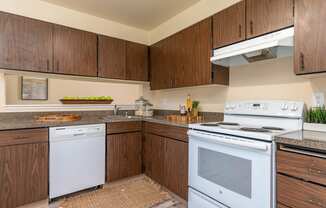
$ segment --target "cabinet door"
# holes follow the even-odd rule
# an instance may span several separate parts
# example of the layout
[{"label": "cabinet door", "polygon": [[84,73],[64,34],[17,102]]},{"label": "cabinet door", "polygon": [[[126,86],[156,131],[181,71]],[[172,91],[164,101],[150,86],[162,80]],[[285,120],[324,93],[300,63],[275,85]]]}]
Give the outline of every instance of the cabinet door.
[{"label": "cabinet door", "polygon": [[211,82],[211,70],[212,70],[210,61],[212,45],[212,35],[211,18],[208,18],[174,35],[176,37],[175,46],[176,44],[175,56],[171,58],[176,60],[175,67],[168,68],[172,71],[175,77],[175,83],[173,87],[185,87],[201,85],[210,84]]},{"label": "cabinet door", "polygon": [[323,25],[323,21],[322,20],[326,18],[326,2],[323,0],[315,0],[312,2],[309,0],[296,0],[295,11],[295,42],[294,65],[294,69],[296,74],[306,74],[318,72],[326,72],[326,59],[323,57],[326,53],[326,42],[325,35],[326,29]]},{"label": "cabinet door", "polygon": [[173,79],[171,78],[171,74],[172,68],[169,63],[171,63],[171,59],[172,55],[167,51],[173,51],[169,48],[171,48],[173,42],[174,42],[172,37],[163,40],[155,44],[150,47],[150,79],[151,89],[154,90],[172,88],[173,84]]},{"label": "cabinet door", "polygon": [[148,134],[144,133],[142,140],[142,172],[149,176],[151,175],[151,167],[150,169],[151,163],[151,141]]},{"label": "cabinet door", "polygon": [[246,36],[245,30],[246,32],[245,11],[245,2],[244,0],[218,13],[213,16],[213,48],[218,48],[244,40]]},{"label": "cabinet door", "polygon": [[72,75],[91,76],[97,76],[97,35],[89,32],[82,31],[62,26],[56,25],[54,27],[54,72],[56,73]]},{"label": "cabinet door", "polygon": [[98,76],[100,77],[114,79],[126,79],[126,41],[118,39],[100,35],[101,36],[98,36],[98,67],[99,67],[98,72]]},{"label": "cabinet door", "polygon": [[191,86],[212,84],[212,75],[211,77],[212,69],[212,65],[210,61],[211,56],[212,44],[212,18],[208,18],[200,22],[195,25],[195,35],[194,52],[194,56],[188,57],[188,61],[193,58],[194,62],[193,70],[191,75],[192,79],[192,83]]},{"label": "cabinet door", "polygon": [[26,204],[46,199],[48,196],[48,143],[40,143],[38,144],[31,144],[0,147],[0,183],[1,187],[0,192],[0,207],[13,208]]},{"label": "cabinet door", "polygon": [[22,70],[40,72],[45,72],[52,71],[52,33],[53,25],[48,23],[2,12],[0,12],[0,29],[1,33],[0,38],[0,68],[7,69]]},{"label": "cabinet door", "polygon": [[109,182],[141,174],[141,143],[142,141],[140,132],[136,132],[132,133],[128,133],[108,135],[107,140],[107,180]]},{"label": "cabinet door", "polygon": [[294,14],[293,10],[294,6],[294,0],[246,0],[247,28],[247,38],[251,38],[267,33],[282,29],[293,25],[294,18]]},{"label": "cabinet door", "polygon": [[165,173],[164,175],[165,179],[164,184],[167,188],[178,195],[184,199],[187,199],[188,187],[188,143],[183,142],[171,139],[166,139],[165,165],[164,166]]},{"label": "cabinet door", "polygon": [[145,173],[155,181],[162,185],[164,184],[164,164],[165,142],[165,138],[163,137],[151,134],[145,134],[146,145],[145,146],[145,153],[144,157],[145,161]]},{"label": "cabinet door", "polygon": [[148,46],[136,43],[131,42],[127,42],[126,47],[126,80],[144,81],[148,81]]},{"label": "cabinet door", "polygon": [[150,80],[150,84],[151,90],[157,90],[162,88],[163,86],[163,80],[160,78],[162,74],[163,76],[162,64],[160,64],[160,59],[163,58],[159,56],[162,54],[162,48],[163,44],[162,41],[150,46],[150,76],[149,74]]},{"label": "cabinet door", "polygon": [[17,207],[16,206],[16,197],[15,197],[17,189],[17,183],[16,176],[18,171],[17,170],[15,161],[16,162],[17,161],[14,146],[9,146],[11,147],[0,147],[0,201],[0,207],[13,208]]},{"label": "cabinet door", "polygon": [[17,146],[15,150],[16,158],[17,176],[17,185],[16,183],[17,191],[17,197],[16,201],[18,206],[42,200],[48,198],[48,143],[39,143],[41,144],[36,144]]},{"label": "cabinet door", "polygon": [[175,49],[174,51],[175,57],[171,56],[171,59],[175,59],[175,64],[171,66],[167,69],[174,73],[174,82],[172,88],[178,87],[182,87],[191,86],[193,82],[194,76],[193,71],[194,73],[195,53],[195,45],[196,37],[195,30],[196,26],[192,26],[187,28],[180,32],[174,35],[175,40]]}]

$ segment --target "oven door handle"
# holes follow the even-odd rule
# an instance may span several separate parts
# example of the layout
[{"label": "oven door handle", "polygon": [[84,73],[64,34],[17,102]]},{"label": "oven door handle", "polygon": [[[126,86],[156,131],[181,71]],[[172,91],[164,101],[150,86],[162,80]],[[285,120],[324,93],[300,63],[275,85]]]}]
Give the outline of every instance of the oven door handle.
[{"label": "oven door handle", "polygon": [[203,132],[199,132],[191,130],[187,132],[190,137],[195,137],[196,139],[208,141],[208,142],[221,144],[236,147],[240,147],[250,149],[252,149],[265,152],[268,150],[268,145],[266,144],[256,142],[252,140],[249,142],[231,138],[233,137],[226,137],[222,135],[218,135],[214,134],[214,135],[207,133]]}]

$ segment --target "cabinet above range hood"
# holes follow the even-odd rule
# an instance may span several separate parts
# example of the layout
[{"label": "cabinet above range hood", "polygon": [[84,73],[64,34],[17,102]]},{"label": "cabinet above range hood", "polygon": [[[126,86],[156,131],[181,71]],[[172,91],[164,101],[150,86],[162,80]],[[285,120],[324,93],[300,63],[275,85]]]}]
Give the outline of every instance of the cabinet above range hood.
[{"label": "cabinet above range hood", "polygon": [[228,46],[216,49],[213,52],[213,57],[211,57],[211,62],[214,64],[229,67],[243,65],[259,61],[284,57],[293,56],[294,29],[294,27],[289,28],[285,29],[279,31],[255,38],[241,42]]}]

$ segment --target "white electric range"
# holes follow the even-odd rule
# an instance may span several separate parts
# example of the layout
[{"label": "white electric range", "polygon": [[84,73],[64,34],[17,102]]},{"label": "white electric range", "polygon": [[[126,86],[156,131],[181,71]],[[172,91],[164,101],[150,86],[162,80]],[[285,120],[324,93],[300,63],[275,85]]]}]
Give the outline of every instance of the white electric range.
[{"label": "white electric range", "polygon": [[189,197],[188,208],[276,208],[275,195],[275,144],[273,140],[275,136],[302,129],[303,123],[303,119],[304,103],[293,101],[242,101],[226,103],[224,111],[224,121],[217,123],[192,124],[188,133],[189,137]]}]

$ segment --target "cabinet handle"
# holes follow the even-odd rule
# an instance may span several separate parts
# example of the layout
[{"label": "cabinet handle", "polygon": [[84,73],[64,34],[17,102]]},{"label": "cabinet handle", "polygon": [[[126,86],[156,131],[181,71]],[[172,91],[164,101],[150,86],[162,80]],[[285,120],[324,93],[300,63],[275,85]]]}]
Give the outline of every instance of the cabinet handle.
[{"label": "cabinet handle", "polygon": [[18,136],[13,139],[17,140],[21,140],[28,139],[28,136]]},{"label": "cabinet handle", "polygon": [[242,34],[242,27],[240,23],[239,25],[239,38],[241,38]]},{"label": "cabinet handle", "polygon": [[322,175],[326,176],[326,172],[322,170],[312,168],[308,168],[310,169],[308,170],[311,175]]},{"label": "cabinet handle", "polygon": [[253,31],[253,21],[251,19],[250,24],[250,32],[252,36],[254,32]]},{"label": "cabinet handle", "polygon": [[310,199],[308,200],[310,204],[315,205],[322,208],[326,208],[326,204],[325,206],[326,203],[325,202],[312,199]]},{"label": "cabinet handle", "polygon": [[304,54],[302,53],[300,53],[300,71],[304,71],[305,69],[304,58]]}]

